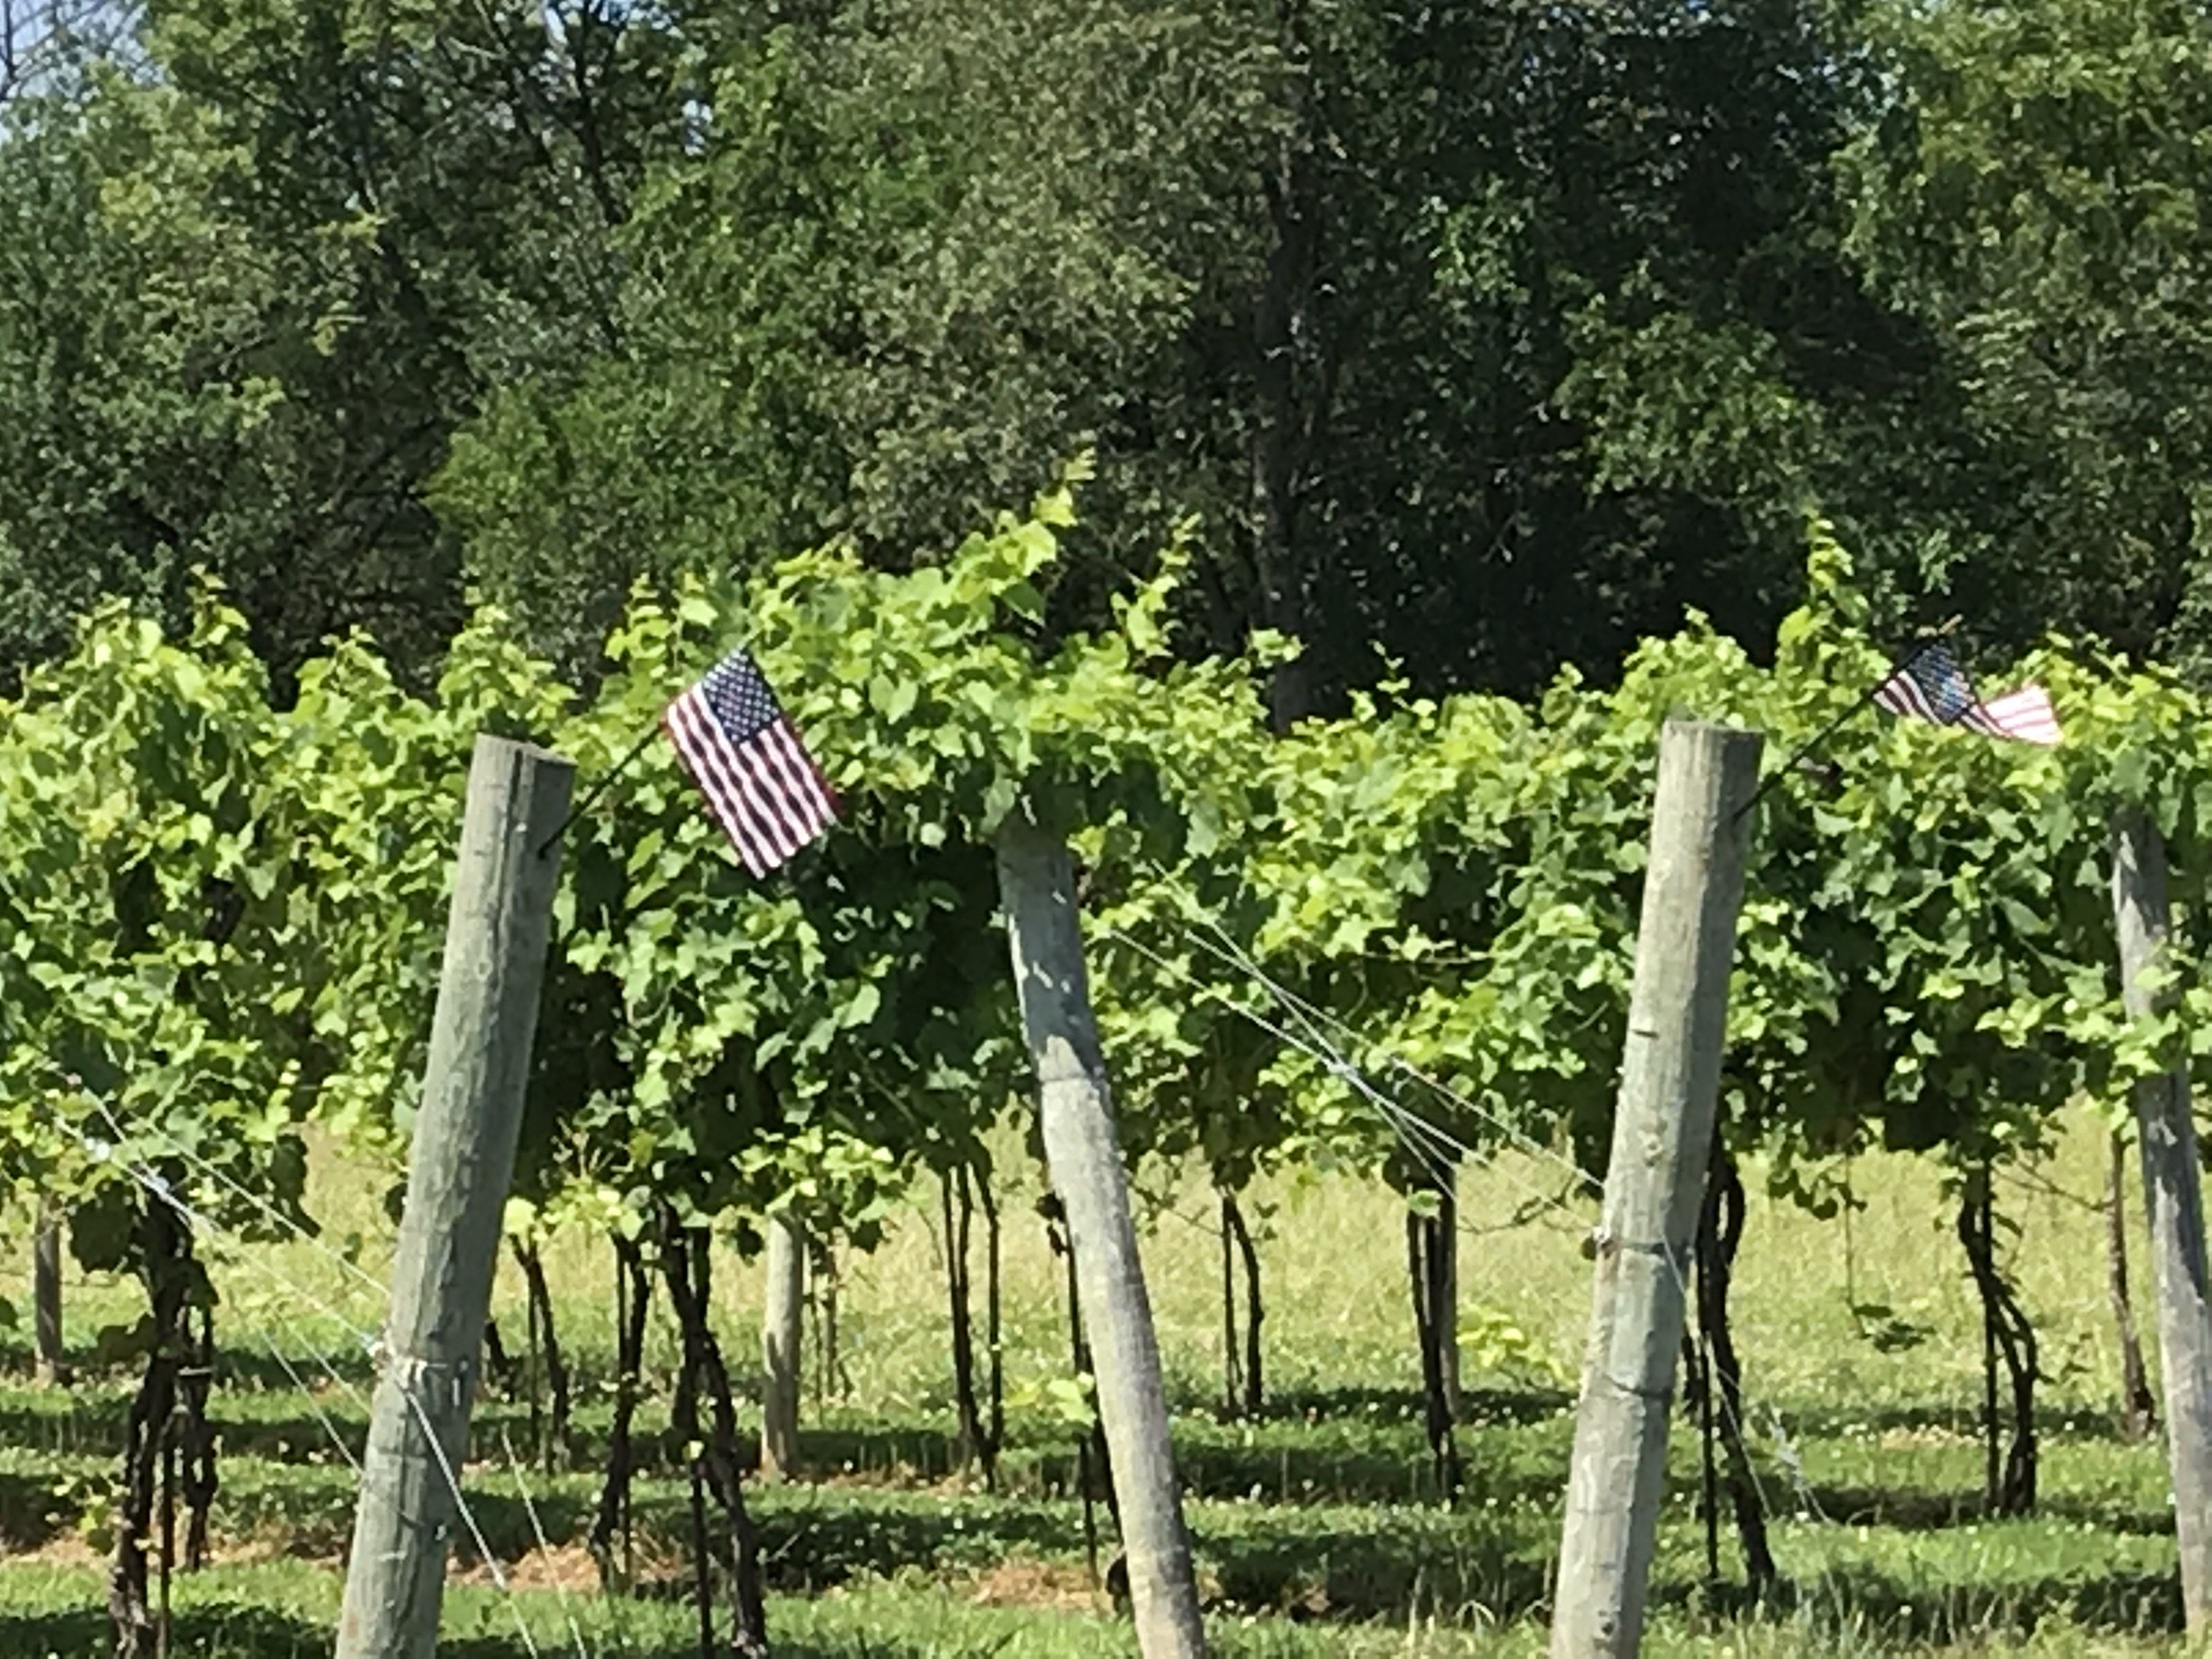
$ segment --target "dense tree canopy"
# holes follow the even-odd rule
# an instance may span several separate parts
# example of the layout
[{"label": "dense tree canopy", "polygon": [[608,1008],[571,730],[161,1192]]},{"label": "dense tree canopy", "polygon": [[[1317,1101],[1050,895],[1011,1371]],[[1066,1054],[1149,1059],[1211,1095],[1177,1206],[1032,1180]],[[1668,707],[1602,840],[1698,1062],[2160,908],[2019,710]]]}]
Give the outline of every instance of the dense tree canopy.
[{"label": "dense tree canopy", "polygon": [[1184,606],[1190,648],[1231,648],[1261,626],[1306,641],[1273,689],[1279,720],[1404,670],[1422,688],[1534,691],[1563,663],[1609,677],[1635,640],[1698,610],[1759,655],[1798,590],[1797,523],[1816,502],[1867,549],[1881,633],[1951,610],[2005,647],[2056,626],[2185,663],[2199,654],[2195,106],[2209,27],[2185,6],[1844,6],[1811,0],[1576,6],[1031,0],[636,7],[601,0],[443,9],[313,0],[165,0],[144,8],[10,8],[0,182],[0,659],[10,676],[65,644],[70,620],[106,592],[155,600],[182,624],[192,566],[226,578],[283,696],[324,636],[361,625],[422,684],[477,589],[507,601],[572,680],[589,679],[635,579],[740,568],[833,536],[894,569],[1042,487],[1079,450],[1099,459],[1049,624],[1090,626],[1187,517],[1202,526]]},{"label": "dense tree canopy", "polygon": [[1964,7],[1876,6],[1868,36],[1897,90],[1839,157],[1849,199],[1850,247],[1883,294],[1927,322],[1961,388],[1962,414],[2017,497],[2012,510],[1987,510],[1964,545],[1959,592],[2021,635],[2059,624],[2097,634],[2129,651],[2203,665],[2204,482],[2212,434],[2199,404],[2208,343],[2202,194],[2208,179],[2202,118],[2212,96],[2212,31],[2200,9],[2179,4],[2027,4]]}]

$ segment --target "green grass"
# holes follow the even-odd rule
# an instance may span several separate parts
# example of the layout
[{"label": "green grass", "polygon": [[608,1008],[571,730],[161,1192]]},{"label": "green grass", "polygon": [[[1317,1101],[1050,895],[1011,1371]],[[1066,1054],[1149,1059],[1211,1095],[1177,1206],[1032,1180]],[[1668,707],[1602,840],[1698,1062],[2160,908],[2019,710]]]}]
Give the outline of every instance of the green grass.
[{"label": "green grass", "polygon": [[[1931,1167],[1907,1158],[1867,1159],[1854,1174],[1864,1206],[1847,1228],[1754,1199],[1734,1297],[1760,1468],[1786,1589],[1761,1610],[1705,1583],[1694,1440],[1678,1431],[1653,1590],[1653,1654],[2130,1653],[2179,1650],[2171,1516],[2160,1454],[2113,1433],[2118,1364],[2095,1213],[2103,1146],[2086,1127],[2002,1206],[2023,1228],[2008,1262],[2044,1348],[2042,1503],[2033,1518],[1991,1522],[1980,1512],[1979,1317]],[[1195,1188],[1146,1195],[1146,1266],[1170,1382],[1190,1522],[1219,1649],[1232,1655],[1539,1653],[1571,1426],[1568,1394],[1588,1313],[1587,1203],[1540,1207],[1533,1222],[1502,1224],[1563,1179],[1543,1163],[1515,1160],[1467,1176],[1461,1281],[1470,1328],[1465,1497],[1439,1506],[1418,1413],[1400,1214],[1385,1193],[1347,1178],[1283,1180],[1264,1193],[1270,1414],[1257,1424],[1219,1422],[1218,1243],[1206,1194]],[[849,1264],[842,1310],[848,1397],[809,1406],[805,1451],[821,1482],[755,1491],[780,1652],[828,1656],[1128,1653],[1129,1632],[1090,1590],[1068,1437],[1038,1393],[1065,1365],[1059,1273],[1024,1191],[1005,1193],[1010,1443],[995,1493],[951,1468],[942,1256],[920,1205],[875,1255]],[[224,1448],[215,1568],[174,1580],[174,1652],[251,1659],[327,1652],[356,1480],[334,1439],[358,1454],[378,1295],[333,1255],[382,1279],[391,1233],[369,1181],[319,1158],[309,1198],[324,1238],[217,1250],[224,1375],[215,1407]],[[563,1341],[579,1370],[578,1468],[528,1480],[556,1562],[545,1570],[504,1445],[527,1443],[529,1410],[518,1400],[482,1403],[467,1487],[492,1550],[529,1586],[561,1577],[570,1589],[493,1589],[472,1559],[457,1565],[444,1651],[488,1657],[525,1653],[518,1616],[546,1652],[568,1650],[573,1615],[591,1651],[676,1655],[696,1647],[695,1614],[681,1599],[600,1598],[572,1546],[588,1524],[609,1407],[611,1262],[600,1242],[560,1238],[548,1255]],[[84,1654],[105,1641],[97,1534],[119,1445],[130,1377],[94,1368],[68,1393],[0,1381],[0,1655]],[[651,1560],[676,1575],[687,1492],[661,1433],[676,1343],[662,1312],[647,1346],[647,1462],[637,1506]],[[716,1316],[734,1370],[755,1352],[758,1270],[726,1253],[716,1263]],[[132,1285],[72,1278],[68,1311],[71,1347],[89,1356],[100,1325],[138,1315]],[[503,1267],[495,1305],[512,1346],[521,1346],[520,1286]],[[1510,1326],[1528,1340],[1519,1356],[1479,1333]],[[28,1259],[17,1249],[6,1291],[21,1301]]]}]

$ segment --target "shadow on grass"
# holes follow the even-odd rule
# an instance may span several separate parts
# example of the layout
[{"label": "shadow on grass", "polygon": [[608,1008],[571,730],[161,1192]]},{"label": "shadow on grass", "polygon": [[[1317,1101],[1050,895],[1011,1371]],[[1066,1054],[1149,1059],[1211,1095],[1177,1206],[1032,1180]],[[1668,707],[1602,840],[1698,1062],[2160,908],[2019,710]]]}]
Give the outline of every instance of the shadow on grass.
[{"label": "shadow on grass", "polygon": [[1472,1528],[1440,1528],[1378,1515],[1372,1522],[1224,1536],[1199,1534],[1196,1547],[1227,1607],[1242,1613],[1282,1614],[1294,1619],[1403,1620],[1436,1616],[1449,1622],[1477,1616],[1510,1619],[1543,1603],[1550,1594],[1553,1567],[1546,1549],[1533,1540]]},{"label": "shadow on grass", "polygon": [[[772,1506],[759,1504],[756,1512],[764,1577],[770,1589],[806,1594],[866,1577],[886,1577],[917,1565],[932,1571],[988,1569],[1012,1556],[1063,1556],[1081,1549],[1079,1523],[1065,1510],[1006,1503],[981,1507],[969,1498],[938,1505],[845,1503],[827,1492]],[[679,1519],[672,1505],[663,1524]]]},{"label": "shadow on grass", "polygon": [[[259,1459],[276,1463],[300,1462],[313,1454],[333,1453],[332,1432],[356,1459],[363,1452],[368,1427],[363,1406],[335,1390],[317,1394],[311,1410],[297,1389],[222,1391],[211,1395],[209,1413],[225,1458]],[[0,1444],[32,1452],[120,1458],[130,1403],[129,1392],[80,1388],[69,1393],[33,1395],[0,1394]],[[487,1399],[473,1407],[471,1425],[477,1444],[496,1449],[503,1428],[519,1449],[531,1444],[527,1406]],[[577,1436],[571,1462],[587,1468],[601,1449]]]},{"label": "shadow on grass", "polygon": [[[1462,1624],[1476,1614],[1504,1622],[1546,1615],[1556,1570],[1553,1529],[1531,1521],[1385,1513],[1370,1527],[1297,1525],[1297,1516],[1271,1516],[1239,1536],[1198,1532],[1199,1554],[1216,1575],[1224,1600],[1240,1611],[1396,1622],[1432,1616]],[[1755,1610],[1741,1587],[1715,1587],[1697,1577],[1657,1577],[1650,1588],[1653,1604],[1740,1619],[1759,1613],[1796,1616],[1845,1643],[1874,1635],[1899,1644],[1972,1645],[2020,1635],[2053,1623],[2099,1635],[2161,1636],[2184,1628],[2179,1585],[2174,1571],[2127,1564],[2058,1565],[1996,1583],[1954,1582],[1846,1563],[1814,1579],[1787,1584]]]},{"label": "shadow on grass", "polygon": [[[224,1382],[278,1391],[297,1389],[294,1373],[319,1380],[326,1376],[325,1367],[358,1386],[373,1381],[374,1370],[368,1356],[349,1340],[325,1351],[293,1352],[286,1356],[291,1365],[241,1338],[235,1346],[224,1346],[218,1327],[218,1363]],[[30,1401],[127,1394],[136,1385],[143,1365],[136,1359],[113,1364],[95,1363],[92,1355],[81,1350],[64,1353],[75,1381],[70,1390],[37,1382],[31,1352],[20,1346],[0,1346],[0,1389]]]},{"label": "shadow on grass", "polygon": [[[1806,1438],[1831,1438],[1854,1433],[1945,1431],[1966,1441],[1978,1442],[1984,1433],[1979,1405],[1973,1402],[1923,1401],[1849,1407],[1818,1405],[1790,1407],[1785,1412],[1792,1432]],[[2043,1406],[2037,1407],[2034,1417],[2039,1437],[2050,1441],[2151,1445],[2157,1443],[2129,1438],[2117,1413]]]},{"label": "shadow on grass", "polygon": [[[1938,1647],[1987,1645],[1990,1641],[2025,1636],[2043,1625],[2057,1625],[2091,1634],[2151,1638],[2177,1634],[2185,1628],[2178,1574],[2134,1568],[2063,1572],[1995,1586],[1908,1582],[1888,1574],[1847,1565],[1832,1570],[1818,1580],[1784,1586],[1768,1603],[1770,1611],[1802,1616],[1814,1627],[1857,1640]],[[1701,1592],[1669,1585],[1666,1600],[1687,1600]]]},{"label": "shadow on grass", "polygon": [[[1551,1528],[1489,1512],[1479,1515],[1371,1509],[1271,1510],[1255,1508],[1207,1510],[1194,1517],[1194,1547],[1223,1611],[1319,1618],[1466,1617],[1476,1611],[1510,1618],[1540,1604],[1551,1589]],[[760,1494],[752,1509],[768,1588],[801,1595],[916,1571],[936,1577],[988,1571],[1011,1559],[1080,1559],[1081,1523],[1072,1505],[855,1494],[836,1488],[783,1488]],[[663,1492],[638,1510],[640,1542],[649,1557],[679,1557],[689,1538],[688,1507]],[[495,1548],[518,1517],[494,1511],[482,1516]]]},{"label": "shadow on grass", "polygon": [[[1984,1491],[1835,1486],[1811,1487],[1810,1494],[1826,1520],[1845,1525],[1881,1527],[1905,1532],[1936,1531],[2007,1517],[1994,1517]],[[2032,1518],[2084,1522],[2103,1532],[2147,1537],[2171,1535],[2175,1528],[2172,1511],[2063,1493],[2039,1499]]]},{"label": "shadow on grass", "polygon": [[[1190,1494],[1204,1498],[1261,1501],[1285,1507],[1346,1503],[1442,1507],[1443,1494],[1427,1443],[1418,1430],[1408,1434],[1293,1440],[1262,1430],[1249,1445],[1223,1438],[1178,1435],[1175,1451],[1176,1471]],[[1484,1444],[1478,1452],[1462,1443],[1465,1468],[1457,1508],[1529,1506],[1549,1514],[1565,1492],[1567,1449],[1537,1444]]]},{"label": "shadow on grass", "polygon": [[[1276,1504],[1437,1503],[1439,1497],[1416,1397],[1400,1391],[1350,1389],[1279,1395],[1255,1420],[1222,1419],[1206,1409],[1186,1410],[1176,1419],[1174,1436],[1177,1474],[1192,1496],[1242,1499],[1257,1494]],[[1565,1394],[1477,1390],[1466,1397],[1462,1446],[1468,1476],[1462,1503],[1555,1503],[1565,1482],[1571,1401]],[[801,1431],[802,1455],[811,1469],[933,1481],[961,1472],[950,1421],[807,1426]],[[1072,1441],[1017,1441],[1000,1457],[1001,1486],[1011,1492],[1063,1498],[1074,1496],[1076,1448]],[[1558,1432],[1480,1445],[1466,1437],[1488,1429],[1556,1429]],[[678,1472],[672,1443],[658,1440],[647,1455],[664,1472]],[[752,1468],[753,1442],[747,1440],[742,1455]]]},{"label": "shadow on grass", "polygon": [[[1250,1425],[1190,1411],[1176,1421],[1177,1455],[1194,1493],[1243,1498],[1257,1487],[1279,1502],[1434,1500],[1417,1399],[1395,1390],[1342,1389],[1281,1395]],[[368,1430],[362,1405],[334,1389],[318,1392],[316,1414],[289,1376],[265,1358],[227,1352],[210,1409],[225,1457],[293,1462],[330,1452],[332,1428],[351,1456],[360,1456]],[[0,1445],[67,1455],[119,1456],[135,1376],[82,1380],[71,1390],[0,1387]],[[841,1474],[933,1483],[961,1471],[950,1418],[859,1424],[832,1421],[802,1430],[802,1449],[809,1468]],[[1466,1401],[1466,1430],[1558,1425],[1558,1469],[1547,1469],[1538,1484],[1553,1485],[1564,1468],[1566,1397],[1540,1392],[1472,1392]],[[1016,1438],[1001,1457],[1010,1487],[1062,1496],[1070,1489],[1075,1453],[1073,1440]],[[476,1443],[494,1448],[503,1426],[520,1447],[533,1443],[528,1401],[485,1396],[474,1407]],[[641,1471],[680,1476],[682,1451],[649,1402],[634,1446]],[[566,1462],[572,1471],[593,1471],[605,1455],[605,1412],[586,1407],[573,1422]],[[1509,1467],[1503,1480],[1479,1485],[1473,1495],[1507,1501],[1519,1495],[1523,1475]],[[757,1441],[743,1435],[738,1453],[745,1468],[755,1466]],[[1467,1459],[1478,1476],[1495,1462],[1486,1455]],[[1506,1465],[1522,1461],[1516,1444]]]},{"label": "shadow on grass", "polygon": [[[179,1611],[171,1622],[170,1650],[205,1659],[328,1659],[333,1632],[318,1621],[240,1601]],[[0,1653],[9,1655],[96,1655],[110,1650],[107,1620],[95,1610],[73,1609],[50,1613],[0,1613]],[[778,1659],[933,1659],[944,1650],[932,1636],[907,1637],[875,1629],[843,1637],[796,1637],[775,1631],[772,1621],[771,1634]],[[696,1631],[687,1628],[626,1635],[620,1650],[627,1659],[695,1659],[699,1650]],[[514,1634],[447,1634],[438,1641],[440,1659],[521,1659],[526,1649]],[[987,1647],[968,1648],[964,1652],[1015,1651],[1003,1638]]]},{"label": "shadow on grass", "polygon": [[[1232,1519],[1230,1528],[1201,1528],[1195,1543],[1216,1613],[1328,1623],[1434,1617],[1452,1623],[1540,1618],[1553,1571],[1547,1540],[1504,1522],[1389,1515],[1322,1517],[1305,1511],[1294,1528]],[[1687,1610],[1694,1620],[1778,1619],[1857,1644],[2001,1646],[2045,1625],[2062,1625],[2085,1634],[2160,1637],[2182,1629],[2179,1587],[2172,1573],[2131,1568],[2058,1571],[2000,1585],[1936,1583],[1845,1564],[1816,1580],[1786,1585],[1754,1609],[1740,1591],[1664,1576],[1651,1585],[1653,1605]],[[800,1502],[760,1517],[763,1557],[771,1589],[805,1595],[906,1569],[987,1566],[1016,1553],[1050,1554],[1066,1547],[1066,1516],[1011,1507],[963,1530],[951,1513]],[[326,1627],[279,1609],[240,1601],[199,1604],[178,1613],[170,1650],[213,1659],[284,1659],[329,1652]],[[106,1619],[95,1606],[0,1613],[0,1654],[98,1653],[106,1648]],[[777,1653],[822,1658],[866,1651],[880,1659],[933,1650],[926,1644],[878,1625],[862,1634],[777,1638]],[[513,1659],[517,1639],[500,1631],[448,1636],[441,1654]],[[695,1652],[686,1620],[628,1649],[635,1655]],[[683,1526],[679,1505],[662,1504],[649,1520],[656,1532]],[[656,1587],[680,1599],[681,1585]]]},{"label": "shadow on grass", "polygon": [[[327,1659],[333,1636],[327,1628],[289,1613],[240,1601],[179,1610],[172,1617],[169,1636],[170,1651],[210,1656],[210,1659]],[[93,1656],[112,1651],[111,1627],[103,1612],[90,1607],[50,1611],[0,1613],[0,1653],[27,1655],[66,1654]],[[481,1656],[504,1653],[502,1647],[489,1646],[477,1650]],[[459,1645],[440,1644],[442,1653],[460,1652]]]},{"label": "shadow on grass", "polygon": [[[1186,1419],[1176,1423],[1174,1437],[1176,1472],[1189,1496],[1238,1500],[1255,1495],[1284,1505],[1342,1502],[1433,1503],[1437,1495],[1430,1453],[1418,1425],[1364,1423],[1333,1425],[1310,1434],[1285,1421],[1263,1422],[1248,1434],[1237,1425]],[[801,1450],[807,1468],[836,1475],[906,1484],[937,1482],[963,1472],[955,1440],[942,1429],[917,1427],[802,1429]],[[999,1464],[1000,1487],[1009,1494],[1060,1498],[1077,1497],[1078,1447],[1072,1441],[1016,1443],[1003,1451]],[[1495,1492],[1503,1502],[1520,1491],[1517,1474],[1486,1462],[1475,1498]],[[672,1443],[659,1440],[645,1456],[664,1475],[681,1473]],[[754,1444],[748,1439],[740,1452],[748,1468],[754,1467]],[[1556,1470],[1529,1479],[1556,1486]]]}]

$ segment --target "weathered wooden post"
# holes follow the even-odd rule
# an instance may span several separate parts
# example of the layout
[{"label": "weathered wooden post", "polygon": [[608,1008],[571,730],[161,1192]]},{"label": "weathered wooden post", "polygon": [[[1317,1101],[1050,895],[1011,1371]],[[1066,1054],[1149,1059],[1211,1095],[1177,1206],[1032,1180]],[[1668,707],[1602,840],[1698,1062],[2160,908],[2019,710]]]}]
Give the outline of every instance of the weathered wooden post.
[{"label": "weathered wooden post", "polygon": [[465,1458],[470,1412],[528,1074],[558,873],[556,840],[569,802],[574,769],[563,759],[532,746],[483,734],[477,738],[471,770],[441,978],[410,1169],[337,1646],[337,1659],[429,1659],[435,1646],[447,1556],[459,1510],[453,1485]]},{"label": "weathered wooden post", "polygon": [[1112,1120],[1109,1088],[1088,991],[1071,857],[1062,837],[1039,821],[1033,801],[1024,799],[1009,815],[995,838],[1000,888],[1024,1029],[1039,1079],[1042,1138],[1053,1186],[1064,1210],[1083,1324],[1091,1343],[1100,1416],[1109,1450],[1139,1650],[1149,1659],[1195,1659],[1206,1651],[1201,1616],[1170,1442],[1170,1424],[1158,1348],[1127,1200],[1127,1178]]},{"label": "weathered wooden post", "polygon": [[[2201,1180],[2187,1073],[2177,1067],[2137,1081],[2133,1094],[2151,1246],[2170,1462],[2186,1628],[2200,1642],[2212,1631],[2212,1308],[2208,1308],[2206,1254]],[[2116,815],[2112,833],[2112,884],[2125,1010],[2134,1018],[2148,1018],[2170,1004],[2170,992],[2155,982],[2166,955],[2169,927],[2166,864],[2162,840],[2141,810],[2129,808]]]},{"label": "weathered wooden post", "polygon": [[1553,1659],[1616,1658],[1638,1653],[1663,1482],[1668,1409],[1685,1317],[1685,1281],[1695,1239],[1713,1130],[1749,822],[1762,743],[1759,734],[1700,723],[1669,721],[1664,729],[1622,1069],[1595,1257],[1594,1313],[1578,1407],[1549,1650]]},{"label": "weathered wooden post", "polygon": [[799,1472],[799,1462],[798,1431],[800,1393],[805,1232],[787,1212],[773,1215],[768,1219],[763,1333],[763,1406],[759,1474],[767,1480],[787,1478]]}]

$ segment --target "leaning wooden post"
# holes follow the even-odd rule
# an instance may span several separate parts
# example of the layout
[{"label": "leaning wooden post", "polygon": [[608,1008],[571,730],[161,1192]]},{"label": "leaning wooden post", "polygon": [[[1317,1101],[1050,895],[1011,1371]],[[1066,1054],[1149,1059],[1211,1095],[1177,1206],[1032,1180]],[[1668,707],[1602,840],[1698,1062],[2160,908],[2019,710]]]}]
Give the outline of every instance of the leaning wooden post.
[{"label": "leaning wooden post", "polygon": [[1702,1202],[1725,1036],[1726,1008],[1749,825],[1742,807],[1755,789],[1762,740],[1759,733],[1673,720],[1664,729],[1622,1070],[1595,1256],[1594,1313],[1578,1407],[1549,1650],[1553,1659],[1637,1654],[1664,1479],[1668,1407],[1685,1319],[1685,1281]]},{"label": "leaning wooden post", "polygon": [[804,1299],[805,1231],[787,1211],[768,1218],[763,1336],[763,1399],[759,1474],[766,1480],[786,1479],[797,1474],[799,1467],[799,1426]]},{"label": "leaning wooden post", "polygon": [[1109,1450],[1139,1651],[1149,1659],[1194,1659],[1205,1652],[1202,1621],[1170,1443],[1170,1424],[1158,1352],[1112,1116],[1109,1089],[1088,991],[1070,854],[1062,838],[1039,823],[1032,803],[1024,800],[1012,811],[995,838],[999,875],[1024,1025],[1039,1080],[1042,1139],[1053,1186],[1065,1212],[1083,1324],[1091,1349],[1100,1416]]},{"label": "leaning wooden post", "polygon": [[[2151,1247],[2170,1461],[2186,1628],[2199,1641],[2212,1632],[2212,1308],[2208,1308],[2206,1249],[2199,1164],[2187,1073],[2178,1067],[2138,1080],[2133,1092]],[[2112,835],[2112,885],[2125,1008],[2131,1018],[2146,1018],[2170,1006],[2170,992],[2155,983],[2169,937],[2167,872],[2162,839],[2139,809],[2128,808],[2116,815]]]},{"label": "leaning wooden post", "polygon": [[464,1461],[471,1401],[528,1074],[558,872],[556,839],[568,810],[574,770],[567,761],[532,746],[485,735],[475,745],[420,1109],[416,1121],[337,1646],[337,1659],[429,1659],[435,1647],[447,1559],[459,1512],[453,1483]]}]

